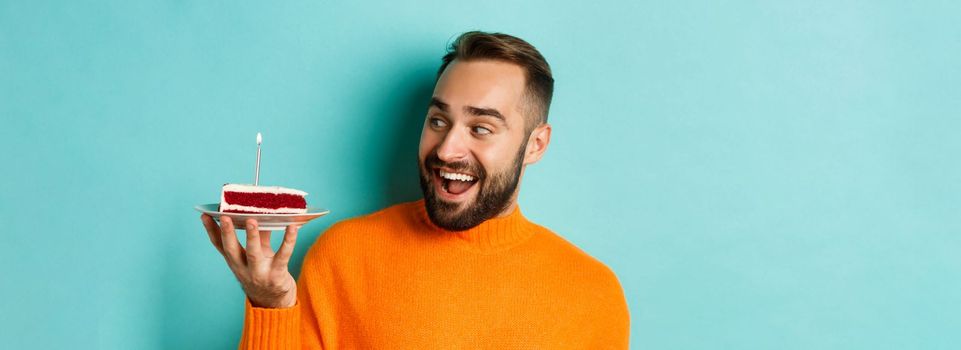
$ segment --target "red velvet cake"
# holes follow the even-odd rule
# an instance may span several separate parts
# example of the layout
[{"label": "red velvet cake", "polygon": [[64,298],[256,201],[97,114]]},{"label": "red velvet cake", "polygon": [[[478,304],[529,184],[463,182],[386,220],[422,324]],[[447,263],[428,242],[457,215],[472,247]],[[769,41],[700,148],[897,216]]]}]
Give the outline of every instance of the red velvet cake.
[{"label": "red velvet cake", "polygon": [[222,189],[221,200],[219,208],[219,212],[240,213],[273,214],[298,214],[307,212],[307,207],[305,197],[307,193],[299,190],[275,186],[259,186],[236,184],[225,184]]}]

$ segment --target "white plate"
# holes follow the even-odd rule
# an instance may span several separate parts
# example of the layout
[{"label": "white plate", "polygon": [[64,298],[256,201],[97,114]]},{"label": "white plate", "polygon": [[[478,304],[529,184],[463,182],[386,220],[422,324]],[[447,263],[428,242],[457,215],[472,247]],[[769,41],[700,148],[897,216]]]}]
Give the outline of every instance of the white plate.
[{"label": "white plate", "polygon": [[212,216],[215,221],[219,222],[221,216],[228,216],[232,219],[236,229],[245,230],[244,223],[248,218],[252,218],[258,221],[258,230],[280,231],[285,230],[287,225],[302,225],[312,220],[325,215],[329,213],[329,210],[309,207],[307,213],[297,214],[263,214],[241,213],[229,213],[219,212],[219,203],[214,203],[210,204],[195,205],[195,209]]}]

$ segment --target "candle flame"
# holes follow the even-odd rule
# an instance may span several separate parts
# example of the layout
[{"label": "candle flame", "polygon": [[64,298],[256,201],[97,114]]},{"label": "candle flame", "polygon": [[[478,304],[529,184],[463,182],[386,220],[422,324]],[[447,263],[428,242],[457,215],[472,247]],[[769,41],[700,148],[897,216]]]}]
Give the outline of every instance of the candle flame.
[{"label": "candle flame", "polygon": [[260,132],[258,132],[257,135],[257,144],[260,145],[262,144],[262,136]]}]

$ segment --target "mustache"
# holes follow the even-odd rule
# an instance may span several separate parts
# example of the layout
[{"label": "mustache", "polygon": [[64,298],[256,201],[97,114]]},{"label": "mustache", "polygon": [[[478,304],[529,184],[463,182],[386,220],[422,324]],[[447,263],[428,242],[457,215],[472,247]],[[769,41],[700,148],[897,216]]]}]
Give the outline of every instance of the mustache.
[{"label": "mustache", "polygon": [[448,162],[441,160],[434,151],[426,156],[424,162],[425,169],[429,174],[433,168],[440,167],[444,167],[456,172],[466,172],[477,175],[480,179],[486,177],[486,171],[481,167],[468,161]]}]

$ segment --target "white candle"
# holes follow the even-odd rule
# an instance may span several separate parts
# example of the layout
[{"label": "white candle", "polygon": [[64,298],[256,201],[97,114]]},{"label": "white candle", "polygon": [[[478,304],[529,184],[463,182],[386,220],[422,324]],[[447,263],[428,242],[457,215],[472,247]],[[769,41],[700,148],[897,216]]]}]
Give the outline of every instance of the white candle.
[{"label": "white candle", "polygon": [[257,142],[257,154],[256,159],[255,178],[254,185],[257,186],[259,185],[259,172],[260,166],[261,152],[262,136],[260,132],[259,133],[258,131],[256,140]]}]

